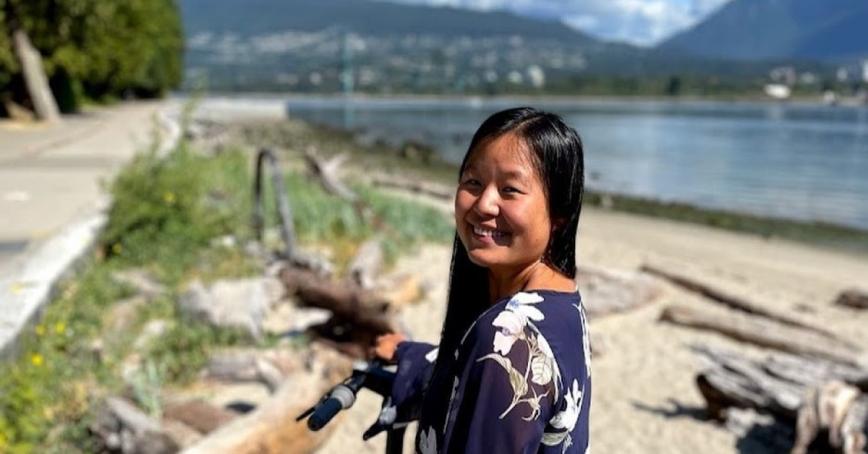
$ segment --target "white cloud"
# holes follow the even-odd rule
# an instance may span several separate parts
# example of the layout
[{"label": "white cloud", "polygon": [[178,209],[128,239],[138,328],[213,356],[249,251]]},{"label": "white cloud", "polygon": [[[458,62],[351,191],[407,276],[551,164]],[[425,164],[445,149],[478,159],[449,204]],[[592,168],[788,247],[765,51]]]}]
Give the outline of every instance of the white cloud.
[{"label": "white cloud", "polygon": [[604,39],[624,41],[640,45],[652,45],[676,32],[691,26],[722,5],[731,0],[473,0],[394,0],[409,3],[462,7],[483,10],[502,9],[529,16],[559,19],[572,26]]}]

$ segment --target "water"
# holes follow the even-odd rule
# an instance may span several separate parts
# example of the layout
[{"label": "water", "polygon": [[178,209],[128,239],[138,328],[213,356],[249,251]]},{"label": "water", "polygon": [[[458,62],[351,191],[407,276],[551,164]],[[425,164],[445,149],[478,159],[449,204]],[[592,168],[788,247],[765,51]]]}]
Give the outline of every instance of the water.
[{"label": "water", "polygon": [[[766,216],[822,221],[868,229],[868,107],[832,107],[802,104],[594,100],[531,102],[535,106],[561,114],[582,136],[585,146],[586,173],[589,188]],[[289,116],[356,130],[364,140],[378,139],[397,144],[410,139],[432,145],[450,162],[460,161],[474,130],[490,113],[507,107],[528,104],[529,100],[464,98],[450,99],[376,99],[298,98],[287,101]]]}]

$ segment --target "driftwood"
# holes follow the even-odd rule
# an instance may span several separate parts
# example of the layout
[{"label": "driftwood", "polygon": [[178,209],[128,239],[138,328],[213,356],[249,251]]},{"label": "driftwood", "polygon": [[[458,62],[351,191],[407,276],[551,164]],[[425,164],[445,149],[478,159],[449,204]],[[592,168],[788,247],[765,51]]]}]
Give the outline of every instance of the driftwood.
[{"label": "driftwood", "polygon": [[851,365],[859,365],[861,351],[845,343],[806,329],[788,325],[764,318],[737,312],[726,314],[712,314],[683,306],[669,306],[661,314],[661,320],[680,325],[717,332],[737,340],[763,347],[801,355],[823,358]]},{"label": "driftwood", "polygon": [[662,294],[662,289],[656,279],[641,273],[629,272],[585,266],[579,266],[577,274],[577,282],[585,303],[585,308],[589,317],[593,318],[631,310],[652,303]]},{"label": "driftwood", "polygon": [[756,315],[788,325],[816,332],[832,338],[836,337],[832,332],[809,324],[784,314],[762,307],[761,305],[729,293],[723,290],[695,280],[685,276],[676,274],[647,264],[640,267],[642,271],[665,279],[683,288],[702,295],[726,306],[749,314]]},{"label": "driftwood", "polygon": [[180,422],[202,434],[210,433],[219,427],[235,419],[238,415],[234,412],[213,405],[203,400],[196,399],[183,402],[170,404],[165,407],[163,411],[163,417]]},{"label": "driftwood", "polygon": [[[309,374],[302,377],[285,381],[271,399],[250,413],[237,418],[213,432],[183,452],[187,454],[242,454],[313,453],[328,437],[338,422],[334,422],[319,432],[311,432],[304,421],[300,422],[295,421],[296,416],[313,403],[334,381],[331,377],[323,377],[316,374]],[[341,376],[349,370],[348,363],[341,367]]]},{"label": "driftwood", "polygon": [[38,118],[50,122],[55,122],[60,120],[59,110],[56,101],[48,83],[47,77],[43,68],[41,56],[36,48],[32,44],[24,30],[17,28],[12,32],[13,46],[21,67],[28,93]]},{"label": "driftwood", "polygon": [[[855,369],[851,366],[790,355],[774,354],[763,360],[755,360],[733,353],[705,346],[693,346],[694,351],[702,355],[710,366],[697,376],[697,383],[711,417],[729,422],[733,408],[746,408],[773,415],[787,428],[795,426],[797,437],[792,453],[804,454],[808,447],[824,446],[824,452],[857,453],[863,452],[866,434],[868,434],[868,397],[849,381],[865,375],[868,371]],[[803,375],[792,375],[793,370],[811,371]]]},{"label": "driftwood", "polygon": [[308,271],[287,267],[280,272],[280,277],[290,294],[295,294],[304,306],[326,309],[332,312],[333,316],[327,323],[310,328],[318,335],[343,345],[333,345],[340,350],[357,357],[364,357],[367,348],[374,343],[376,336],[396,330],[388,316],[389,305],[386,300],[370,291],[365,290],[350,281],[335,282],[318,276]]},{"label": "driftwood", "polygon": [[445,187],[440,185],[422,181],[414,181],[397,178],[382,176],[376,176],[371,181],[372,184],[378,186],[398,189],[429,196],[439,199],[448,201],[452,201],[455,194],[454,190]]},{"label": "driftwood", "polygon": [[844,291],[839,295],[835,302],[836,305],[844,306],[857,309],[868,309],[868,291],[852,288]]},{"label": "driftwood", "polygon": [[357,202],[358,196],[341,182],[337,174],[339,168],[346,160],[348,156],[345,154],[339,154],[326,161],[317,156],[315,149],[310,146],[304,153],[305,160],[313,174],[319,179],[324,189],[328,192],[350,202]]},{"label": "driftwood", "polygon": [[798,410],[802,404],[802,396],[804,392],[804,386],[781,379],[766,372],[760,363],[733,353],[718,350],[703,346],[695,346],[694,351],[703,355],[713,366],[699,374],[696,380],[699,390],[706,402],[709,415],[714,418],[722,420],[725,418],[725,410],[730,407],[753,408],[771,413],[786,420],[795,420]]},{"label": "driftwood", "polygon": [[383,254],[380,240],[375,238],[367,241],[362,244],[348,266],[348,273],[351,279],[359,286],[364,289],[373,289],[375,282],[375,276],[380,272],[383,262]]},{"label": "driftwood", "polygon": [[832,381],[808,390],[804,403],[798,413],[796,441],[791,452],[793,454],[806,454],[810,447],[820,444],[827,450],[848,454],[857,454],[864,453],[868,431],[868,395],[861,395],[858,389],[838,381]]},{"label": "driftwood", "polygon": [[90,426],[90,430],[98,439],[104,449],[115,452],[175,453],[180,445],[168,434],[163,429],[160,422],[147,415],[126,399],[118,397],[107,397]]},{"label": "driftwood", "polygon": [[406,274],[397,276],[388,283],[382,287],[380,292],[384,300],[388,301],[390,308],[396,308],[408,305],[417,301],[423,297],[424,291],[417,275],[413,274]]}]

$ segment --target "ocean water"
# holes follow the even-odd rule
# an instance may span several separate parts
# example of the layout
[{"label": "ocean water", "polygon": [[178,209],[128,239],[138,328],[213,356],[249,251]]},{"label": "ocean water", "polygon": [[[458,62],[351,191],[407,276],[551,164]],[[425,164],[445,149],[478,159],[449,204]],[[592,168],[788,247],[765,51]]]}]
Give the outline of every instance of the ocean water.
[{"label": "ocean water", "polygon": [[587,186],[594,189],[774,217],[820,221],[868,229],[868,107],[838,107],[791,103],[602,100],[553,100],[457,98],[440,99],[350,98],[290,98],[285,104],[289,116],[357,131],[362,140],[383,140],[396,144],[409,140],[430,144],[448,161],[459,162],[475,129],[489,114],[507,107],[530,105],[560,114],[579,132],[584,142]]}]

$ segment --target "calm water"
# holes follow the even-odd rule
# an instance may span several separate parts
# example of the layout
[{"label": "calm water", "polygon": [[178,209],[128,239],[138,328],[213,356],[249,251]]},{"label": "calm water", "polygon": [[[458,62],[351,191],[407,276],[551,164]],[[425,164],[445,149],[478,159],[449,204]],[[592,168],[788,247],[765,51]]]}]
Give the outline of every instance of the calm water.
[{"label": "calm water", "polygon": [[[833,107],[793,104],[597,100],[599,101],[531,102],[535,106],[561,114],[582,136],[585,146],[588,186],[595,189],[777,217],[825,221],[868,229],[868,107]],[[288,100],[288,115],[357,131],[365,140],[384,140],[394,143],[412,139],[435,146],[449,161],[459,162],[476,127],[493,111],[529,102],[525,100],[481,100],[476,98],[436,100],[302,98]]]}]

